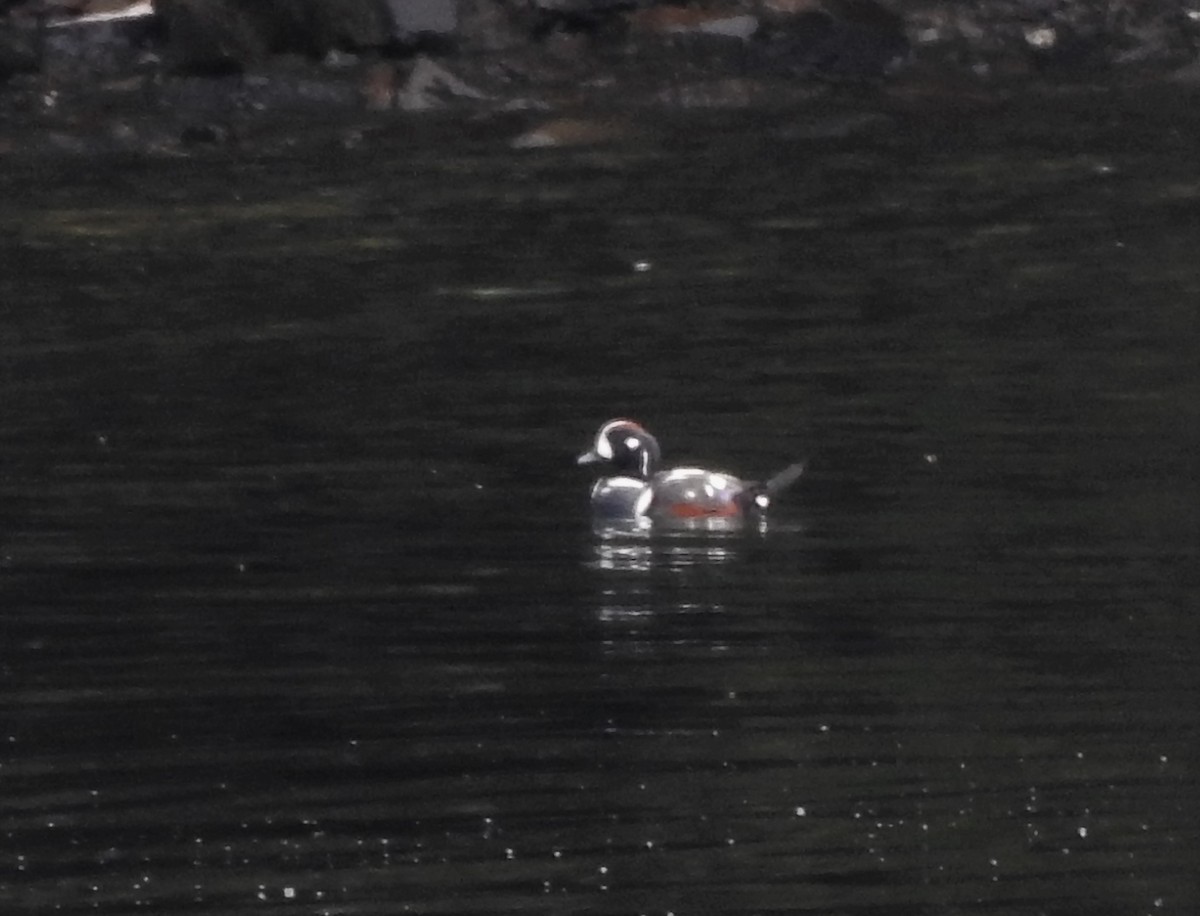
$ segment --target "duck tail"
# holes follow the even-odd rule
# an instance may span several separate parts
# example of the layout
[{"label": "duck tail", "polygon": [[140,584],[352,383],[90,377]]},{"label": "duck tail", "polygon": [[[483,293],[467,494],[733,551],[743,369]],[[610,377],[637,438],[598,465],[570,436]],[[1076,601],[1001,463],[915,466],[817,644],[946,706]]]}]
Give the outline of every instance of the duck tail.
[{"label": "duck tail", "polygon": [[773,498],[787,489],[802,475],[806,467],[806,462],[800,462],[788,466],[765,481],[753,484],[743,493],[744,505],[749,509],[759,512],[765,511],[770,505]]},{"label": "duck tail", "polygon": [[790,465],[768,479],[762,485],[762,491],[769,497],[773,497],[786,490],[800,478],[806,469],[806,462],[799,462]]}]

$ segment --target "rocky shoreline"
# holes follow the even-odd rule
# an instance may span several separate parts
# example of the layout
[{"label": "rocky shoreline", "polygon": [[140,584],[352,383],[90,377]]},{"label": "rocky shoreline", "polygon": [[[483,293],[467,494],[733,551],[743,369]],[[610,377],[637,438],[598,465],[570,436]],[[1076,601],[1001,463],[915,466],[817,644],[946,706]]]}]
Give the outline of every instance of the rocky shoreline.
[{"label": "rocky shoreline", "polygon": [[180,155],[200,148],[336,142],[349,147],[388,125],[442,111],[470,123],[490,122],[513,148],[595,144],[619,140],[669,113],[698,109],[814,109],[823,115],[810,123],[814,135],[840,136],[877,127],[890,116],[915,108],[950,112],[998,105],[1021,85],[1199,83],[1200,5],[1158,0],[1117,0],[1106,4],[1005,0],[961,4],[875,0],[739,0],[679,6],[642,0],[22,0],[0,2],[0,154],[94,154],[105,150]]}]

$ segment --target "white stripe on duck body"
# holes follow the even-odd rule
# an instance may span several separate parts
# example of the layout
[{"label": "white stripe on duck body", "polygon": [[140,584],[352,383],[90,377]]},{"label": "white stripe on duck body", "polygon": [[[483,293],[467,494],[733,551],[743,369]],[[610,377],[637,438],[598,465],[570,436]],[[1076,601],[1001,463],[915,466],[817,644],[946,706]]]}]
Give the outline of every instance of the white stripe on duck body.
[{"label": "white stripe on duck body", "polygon": [[601,465],[605,473],[594,484],[591,493],[592,510],[596,519],[633,522],[661,527],[732,530],[741,527],[747,519],[761,519],[775,497],[797,480],[804,470],[803,463],[792,464],[766,481],[747,481],[727,473],[696,467],[660,468],[661,450],[655,437],[636,421],[618,418],[604,423],[597,432],[591,449],[578,457],[579,465]]}]

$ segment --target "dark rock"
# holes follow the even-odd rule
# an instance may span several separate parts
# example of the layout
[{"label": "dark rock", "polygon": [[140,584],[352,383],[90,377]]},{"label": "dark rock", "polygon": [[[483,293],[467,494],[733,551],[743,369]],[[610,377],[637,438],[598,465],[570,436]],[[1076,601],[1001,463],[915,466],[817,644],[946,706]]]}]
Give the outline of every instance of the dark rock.
[{"label": "dark rock", "polygon": [[758,17],[733,11],[716,11],[668,6],[656,6],[632,12],[628,18],[630,28],[635,32],[645,34],[656,34],[663,37],[694,36],[710,36],[748,40],[760,29]]},{"label": "dark rock", "polygon": [[377,62],[365,70],[360,86],[365,107],[371,111],[383,111],[394,107],[397,93],[397,76],[395,68],[391,63]]},{"label": "dark rock", "polygon": [[39,67],[40,62],[38,29],[35,21],[31,20],[9,21],[0,22],[0,82],[5,81],[15,74],[34,71]]},{"label": "dark rock", "polygon": [[450,36],[458,29],[458,6],[456,0],[387,0],[387,5],[390,12],[395,36],[404,43],[415,43],[430,36]]},{"label": "dark rock", "polygon": [[763,47],[763,61],[797,74],[836,79],[867,80],[877,79],[887,74],[906,58],[910,51],[903,20],[898,15],[874,0],[823,0],[819,2],[796,1],[787,4],[777,3],[772,9],[775,14]]},{"label": "dark rock", "polygon": [[145,17],[99,21],[63,21],[50,24],[42,30],[41,70],[57,80],[74,79],[85,80],[99,76],[103,77],[128,72],[137,68],[158,44],[161,36],[157,20],[153,17]]},{"label": "dark rock", "polygon": [[1134,65],[1164,68],[1181,65],[1195,55],[1200,39],[1200,19],[1175,0],[1135,0],[1098,4],[1060,0],[987,0],[970,4],[913,3],[911,7],[912,32],[924,60],[971,70],[981,76],[1008,76],[1037,71],[1063,78],[1073,73]]},{"label": "dark rock", "polygon": [[237,72],[262,61],[270,53],[300,53],[319,59],[332,50],[353,51],[386,47],[393,39],[394,25],[385,0],[158,0],[158,10],[164,21],[174,60],[181,69],[194,72]]},{"label": "dark rock", "polygon": [[271,48],[269,20],[261,13],[249,13],[233,0],[157,0],[157,10],[164,23],[172,62],[182,71],[215,74],[239,72],[254,63],[263,59]]},{"label": "dark rock", "polygon": [[[1005,104],[1003,76],[1025,80],[1039,72],[1065,82],[1074,72],[1139,64],[1166,73],[1195,58],[1200,26],[1176,0],[1119,0],[1099,6],[1079,0],[808,0],[227,0],[156,0],[154,17],[99,21],[95,17],[127,14],[133,0],[0,0],[0,118],[5,119],[3,148],[21,148],[21,130],[36,132],[35,147],[63,151],[164,150],[233,143],[251,148],[288,123],[288,142],[310,142],[343,111],[360,118],[363,107],[378,112],[458,109],[499,118],[520,110],[586,113],[580,117],[555,117],[514,140],[515,147],[604,143],[623,136],[621,124],[589,112],[674,111],[697,107],[806,106],[776,133],[792,140],[828,142],[894,128],[898,120],[948,118]],[[1200,82],[1195,66],[1176,71],[1177,82]],[[911,58],[916,62],[882,85],[875,85]],[[394,118],[371,116],[372,131]]]},{"label": "dark rock", "polygon": [[265,2],[259,1],[255,6],[263,10],[264,27],[271,33],[273,49],[279,51],[291,51],[323,56],[331,50],[358,50],[384,47],[393,39],[392,17],[385,0],[276,0]]},{"label": "dark rock", "polygon": [[1104,10],[1081,4],[1067,5],[1039,19],[1037,23],[1024,29],[1024,36],[1029,46],[1033,63],[1038,69],[1073,71],[1103,68],[1154,61],[1182,60],[1194,53],[1194,42],[1186,36],[1187,17],[1170,15],[1147,4],[1121,3]]},{"label": "dark rock", "polygon": [[458,42],[464,49],[477,53],[493,53],[504,52],[527,44],[536,27],[535,22],[521,23],[521,17],[495,0],[460,0],[458,7]]},{"label": "dark rock", "polygon": [[229,75],[221,78],[188,76],[165,81],[156,91],[159,108],[176,116],[204,122],[216,118],[235,115],[239,117],[294,113],[328,113],[331,109],[352,110],[360,103],[359,89],[352,81],[341,79],[322,79],[305,72],[293,72],[280,68],[241,75]]}]

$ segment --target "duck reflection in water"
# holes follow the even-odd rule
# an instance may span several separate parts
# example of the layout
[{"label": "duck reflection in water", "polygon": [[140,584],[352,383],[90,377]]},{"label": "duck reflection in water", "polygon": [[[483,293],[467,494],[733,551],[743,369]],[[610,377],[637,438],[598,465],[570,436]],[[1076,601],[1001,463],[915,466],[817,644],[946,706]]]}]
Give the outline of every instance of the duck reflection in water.
[{"label": "duck reflection in water", "polygon": [[[684,617],[694,621],[697,615],[723,615],[726,609],[722,599],[728,593],[719,583],[725,576],[716,570],[737,565],[747,544],[745,534],[730,535],[670,532],[598,528],[587,565],[596,572],[596,618],[607,627],[617,627],[622,635],[613,634],[614,645],[639,651],[659,650],[664,634],[672,631]],[[692,633],[689,639],[703,639]]]},{"label": "duck reflection in water", "polygon": [[655,537],[648,528],[637,529],[599,524],[593,527],[598,537],[593,547],[594,559],[590,565],[594,568],[607,571],[647,573],[654,569],[667,569],[726,563],[737,556],[735,543],[716,541],[710,538],[682,536],[678,534]]}]

